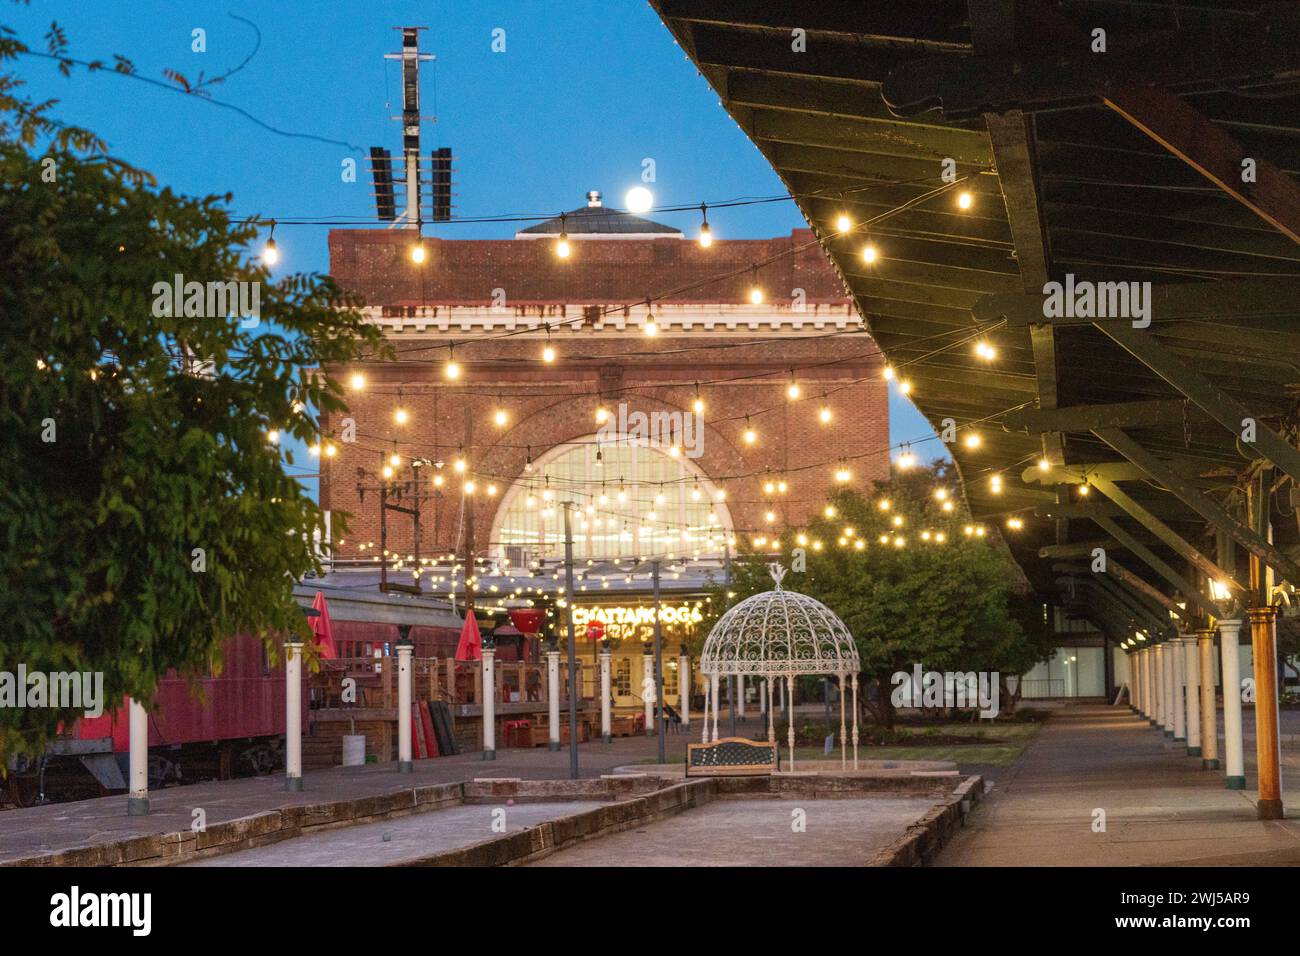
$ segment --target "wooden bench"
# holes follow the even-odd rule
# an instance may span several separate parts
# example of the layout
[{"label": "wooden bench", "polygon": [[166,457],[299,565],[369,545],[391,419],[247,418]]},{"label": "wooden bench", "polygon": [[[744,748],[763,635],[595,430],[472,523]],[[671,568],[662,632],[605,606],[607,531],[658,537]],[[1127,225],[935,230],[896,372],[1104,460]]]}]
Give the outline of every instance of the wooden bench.
[{"label": "wooden bench", "polygon": [[776,743],[767,741],[756,741],[738,737],[726,737],[713,742],[687,744],[686,776],[761,775],[775,773],[779,767],[779,750]]}]

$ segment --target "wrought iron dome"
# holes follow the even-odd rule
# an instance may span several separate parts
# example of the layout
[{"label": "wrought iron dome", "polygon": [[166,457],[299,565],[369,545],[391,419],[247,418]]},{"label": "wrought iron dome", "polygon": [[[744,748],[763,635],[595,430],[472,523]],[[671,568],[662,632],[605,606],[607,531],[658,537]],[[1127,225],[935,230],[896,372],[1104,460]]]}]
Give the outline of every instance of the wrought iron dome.
[{"label": "wrought iron dome", "polygon": [[858,652],[854,640],[843,622],[822,603],[809,596],[781,588],[785,569],[774,563],[770,568],[776,589],[748,597],[726,612],[712,628],[705,642],[700,661],[700,671],[704,674],[733,674],[775,676],[817,674],[856,674],[860,668]]}]

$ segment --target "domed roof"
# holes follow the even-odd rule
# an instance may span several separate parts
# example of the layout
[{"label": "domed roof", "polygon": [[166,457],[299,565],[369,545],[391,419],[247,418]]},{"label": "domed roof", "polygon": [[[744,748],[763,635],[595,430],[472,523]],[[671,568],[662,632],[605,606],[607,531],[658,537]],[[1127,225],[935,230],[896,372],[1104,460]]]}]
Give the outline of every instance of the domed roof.
[{"label": "domed roof", "polygon": [[700,672],[707,674],[824,674],[855,673],[861,668],[855,642],[843,622],[822,603],[807,595],[782,589],[780,584],[785,570],[774,564],[772,568],[776,589],[748,597],[726,612],[712,628],[705,642],[700,661]]}]

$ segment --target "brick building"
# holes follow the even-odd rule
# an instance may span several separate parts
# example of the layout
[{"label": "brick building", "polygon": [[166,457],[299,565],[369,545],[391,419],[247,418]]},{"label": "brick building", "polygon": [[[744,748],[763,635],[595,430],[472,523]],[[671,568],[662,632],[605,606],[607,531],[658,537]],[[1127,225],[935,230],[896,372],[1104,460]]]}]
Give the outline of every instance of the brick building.
[{"label": "brick building", "polygon": [[[411,233],[395,230],[333,230],[330,234],[331,271],[343,287],[364,297],[369,318],[383,328],[397,360],[332,371],[346,383],[359,371],[366,384],[348,392],[350,412],[322,423],[335,454],[322,458],[321,503],[330,511],[351,513],[351,531],[336,548],[337,558],[372,560],[380,538],[377,488],[390,455],[399,456],[392,481],[434,497],[421,504],[421,555],[464,554],[472,518],[474,554],[513,566],[563,557],[561,501],[574,501],[575,556],[582,560],[630,557],[717,558],[730,538],[795,526],[823,505],[838,468],[847,467],[860,488],[888,474],[887,392],[878,355],[836,273],[807,229],[763,240],[719,240],[704,248],[675,229],[607,208],[594,192],[585,207],[521,231],[512,240],[423,240],[424,263],[413,262]],[[414,550],[410,522],[390,519],[387,546],[401,556]],[[787,493],[764,493],[768,481],[786,483]],[[797,400],[787,395],[792,379],[801,391]],[[562,238],[571,250],[566,258],[556,253]]]}]

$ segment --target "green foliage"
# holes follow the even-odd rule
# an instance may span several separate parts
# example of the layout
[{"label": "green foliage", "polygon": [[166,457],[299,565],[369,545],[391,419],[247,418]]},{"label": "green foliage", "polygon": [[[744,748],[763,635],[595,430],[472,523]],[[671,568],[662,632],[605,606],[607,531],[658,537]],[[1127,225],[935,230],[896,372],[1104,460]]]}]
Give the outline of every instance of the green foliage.
[{"label": "green foliage", "polygon": [[[311,411],[345,411],[341,387],[315,370],[383,351],[382,340],[328,277],[293,275],[271,285],[265,269],[247,262],[241,249],[256,237],[256,225],[231,222],[222,197],[190,198],[150,187],[148,178],[98,154],[94,136],[63,137],[39,107],[15,99],[11,78],[1,85],[0,194],[0,317],[0,616],[5,622],[0,671],[102,671],[108,708],[125,693],[147,702],[168,668],[199,676],[218,664],[222,641],[237,632],[258,634],[274,652],[272,636],[306,632],[290,589],[307,572],[320,569],[311,535],[323,528],[323,513],[282,466],[280,450],[266,441],[269,428],[311,443],[319,436]],[[187,280],[261,282],[262,324],[242,329],[239,317],[155,317],[153,286],[178,274]],[[69,713],[28,709],[0,709],[0,753],[37,748]],[[206,552],[206,572],[192,571],[195,548]],[[50,144],[43,156],[27,152],[36,136]],[[212,362],[206,373],[195,374],[191,357]]]},{"label": "green foliage", "polygon": [[[728,605],[773,586],[767,564],[777,559],[789,570],[782,586],[818,598],[840,617],[856,639],[864,672],[885,682],[887,693],[889,674],[921,664],[925,669],[1022,673],[1043,657],[1038,632],[1030,633],[1037,605],[1032,596],[1013,593],[1014,571],[992,528],[981,537],[964,531],[977,526],[962,510],[955,479],[938,466],[899,474],[869,497],[846,489],[832,494],[833,518],[821,513],[801,532],[782,537],[779,552],[745,546],[735,563],[730,603],[723,588],[715,592],[714,605]],[[944,488],[954,508],[947,512],[934,491]]]}]

